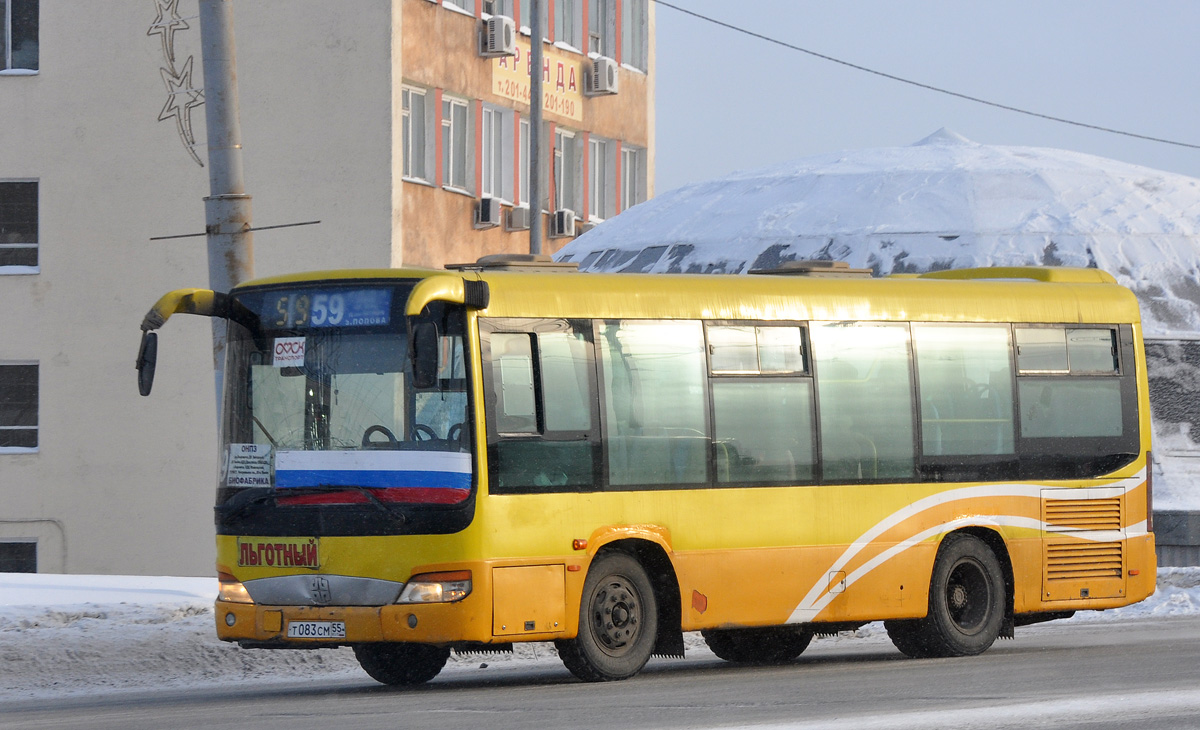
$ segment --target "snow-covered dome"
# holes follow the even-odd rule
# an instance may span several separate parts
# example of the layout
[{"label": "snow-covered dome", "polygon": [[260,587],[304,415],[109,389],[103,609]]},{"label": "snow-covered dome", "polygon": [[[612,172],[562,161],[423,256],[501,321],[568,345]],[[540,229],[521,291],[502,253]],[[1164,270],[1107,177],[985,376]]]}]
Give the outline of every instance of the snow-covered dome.
[{"label": "snow-covered dome", "polygon": [[558,261],[575,261],[586,271],[739,273],[796,259],[836,259],[883,274],[976,266],[1041,264],[1099,267],[1138,293],[1148,334],[1200,330],[1200,179],[1063,150],[981,145],[944,129],[910,146],[848,151],[817,156],[683,186],[633,208],[582,235],[555,255]]}]

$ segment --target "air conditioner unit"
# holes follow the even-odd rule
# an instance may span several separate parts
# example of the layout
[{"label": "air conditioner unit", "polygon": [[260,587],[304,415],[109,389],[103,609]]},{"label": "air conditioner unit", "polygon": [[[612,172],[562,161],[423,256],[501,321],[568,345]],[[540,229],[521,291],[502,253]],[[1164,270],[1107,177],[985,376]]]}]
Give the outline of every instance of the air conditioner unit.
[{"label": "air conditioner unit", "polygon": [[597,221],[587,221],[581,222],[578,226],[578,230],[581,235],[590,231],[596,227],[600,223]]},{"label": "air conditioner unit", "polygon": [[592,60],[592,70],[588,76],[590,80],[588,89],[589,95],[605,95],[618,93],[618,65],[614,59],[600,56]]},{"label": "air conditioner unit", "polygon": [[513,56],[516,52],[516,27],[513,19],[503,15],[494,15],[482,23],[479,41],[479,52],[482,57],[494,57]]},{"label": "air conditioner unit", "polygon": [[527,230],[530,228],[531,220],[531,212],[529,206],[518,206],[512,208],[508,213],[506,229],[510,231]]},{"label": "air conditioner unit", "polygon": [[502,208],[499,199],[486,197],[479,200],[475,207],[474,222],[475,229],[483,229],[490,228],[500,225],[502,218]]},{"label": "air conditioner unit", "polygon": [[549,238],[563,238],[575,236],[575,230],[576,216],[575,212],[569,209],[554,210],[550,222]]}]

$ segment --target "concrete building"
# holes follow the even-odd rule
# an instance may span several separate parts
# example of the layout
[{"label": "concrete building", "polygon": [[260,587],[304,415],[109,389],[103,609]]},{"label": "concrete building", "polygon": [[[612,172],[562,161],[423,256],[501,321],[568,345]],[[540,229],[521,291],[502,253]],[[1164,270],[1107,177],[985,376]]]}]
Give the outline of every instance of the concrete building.
[{"label": "concrete building", "polygon": [[[204,231],[203,197],[208,194],[198,0],[99,3],[88,0],[0,0],[0,436],[0,571],[203,575],[213,572],[212,504],[217,468],[210,324],[202,318],[178,318],[163,333],[154,396],[138,398],[133,368],[142,314],[166,290],[208,284],[205,238],[155,239]],[[310,269],[441,265],[499,252],[528,251],[528,87],[528,0],[253,0],[234,5],[246,181],[257,228],[321,221],[317,224],[260,231],[254,238],[257,276]],[[582,229],[647,198],[653,191],[654,18],[649,0],[547,0],[544,130],[546,252],[551,253]],[[493,17],[516,18],[515,28]]]}]

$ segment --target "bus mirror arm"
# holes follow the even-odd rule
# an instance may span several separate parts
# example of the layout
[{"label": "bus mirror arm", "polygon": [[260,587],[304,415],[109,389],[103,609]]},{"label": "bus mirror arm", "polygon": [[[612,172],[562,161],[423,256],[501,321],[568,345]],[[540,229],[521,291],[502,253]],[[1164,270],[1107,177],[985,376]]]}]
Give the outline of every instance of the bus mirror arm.
[{"label": "bus mirror arm", "polygon": [[157,334],[153,331],[162,327],[172,315],[182,313],[221,318],[237,322],[245,326],[258,337],[260,330],[258,319],[250,310],[227,294],[204,289],[180,289],[169,293],[160,298],[144,317],[141,324],[142,336],[136,363],[138,374],[139,391],[144,397],[150,394],[154,378],[157,350]]}]

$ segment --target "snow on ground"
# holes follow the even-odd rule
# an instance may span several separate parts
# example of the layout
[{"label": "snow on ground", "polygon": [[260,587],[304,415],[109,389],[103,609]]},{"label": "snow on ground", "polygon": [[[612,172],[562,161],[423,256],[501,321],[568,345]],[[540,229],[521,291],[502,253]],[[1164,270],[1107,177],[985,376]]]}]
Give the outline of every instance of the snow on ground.
[{"label": "snow on ground", "polygon": [[[88,695],[176,688],[233,687],[302,680],[367,679],[348,648],[295,651],[247,650],[215,639],[212,606],[217,588],[215,579],[129,576],[88,576],[0,573],[0,702],[75,695]],[[1078,613],[1070,622],[1133,620],[1200,613],[1200,568],[1162,568],[1158,574],[1158,591],[1145,602],[1116,610]],[[534,664],[558,665],[557,654],[551,644],[523,644],[512,654],[453,656],[445,672],[479,671],[484,664],[494,669]],[[881,624],[870,624],[855,632],[816,639],[820,642],[843,641],[888,643]],[[689,656],[709,654],[698,633],[686,635]]]}]

